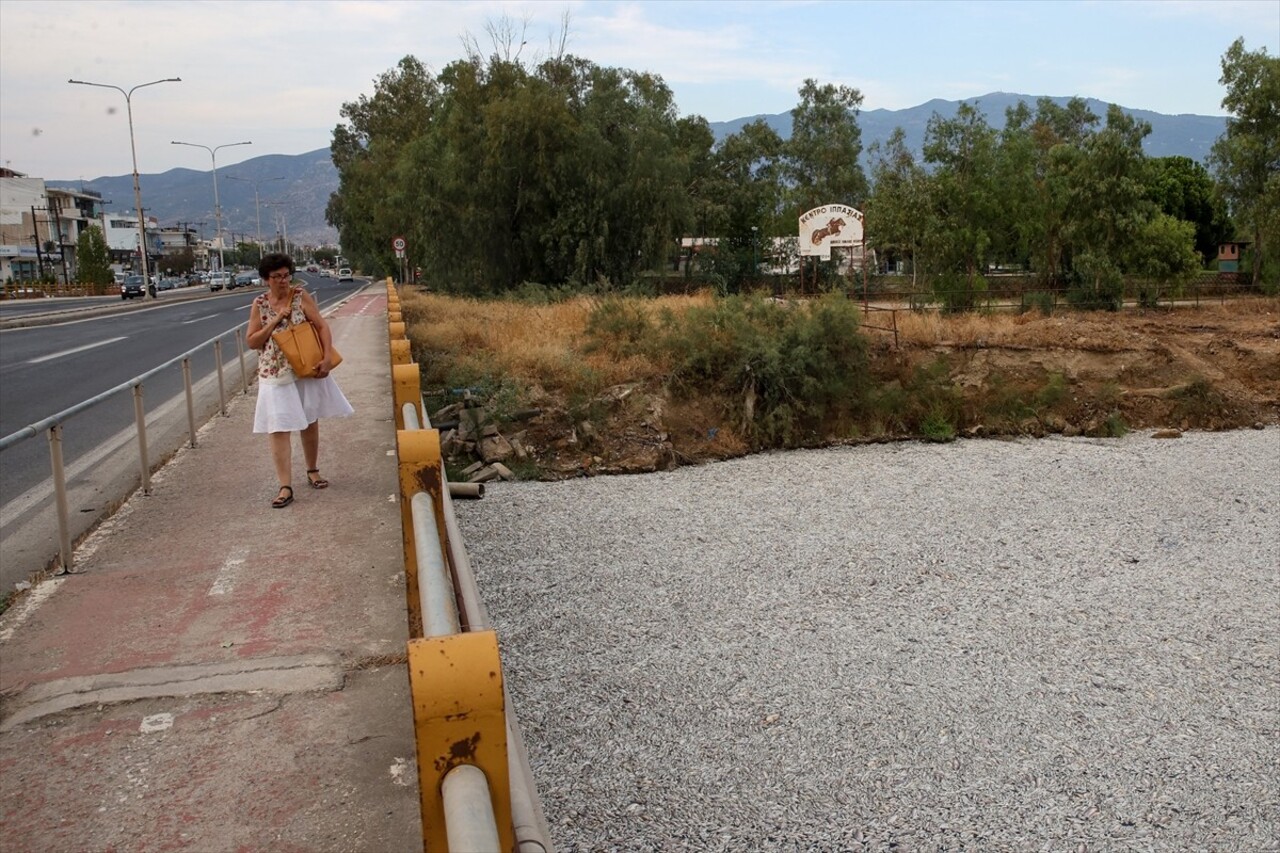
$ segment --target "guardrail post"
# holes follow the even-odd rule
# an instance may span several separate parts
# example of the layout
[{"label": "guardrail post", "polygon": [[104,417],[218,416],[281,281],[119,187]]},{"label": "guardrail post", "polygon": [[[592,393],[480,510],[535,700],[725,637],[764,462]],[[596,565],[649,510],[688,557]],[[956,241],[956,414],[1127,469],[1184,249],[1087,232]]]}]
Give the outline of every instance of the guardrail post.
[{"label": "guardrail post", "polygon": [[411,348],[411,342],[406,339],[394,339],[390,341],[390,359],[393,366],[399,364],[407,364],[412,361]]},{"label": "guardrail post", "polygon": [[416,363],[392,365],[392,382],[394,417],[397,430],[403,430],[407,428],[403,416],[403,405],[412,403],[417,411],[419,424],[423,423],[422,411],[418,408],[421,404],[420,369]]},{"label": "guardrail post", "polygon": [[55,491],[55,500],[59,529],[61,573],[70,572],[72,568],[73,554],[70,540],[68,503],[62,449],[62,428],[60,424],[56,424],[48,430],[48,437],[51,459],[52,474]]},{"label": "guardrail post", "polygon": [[235,331],[235,338],[237,346],[237,352],[242,379],[242,393],[248,393],[249,383],[245,359],[245,342],[242,336],[242,330],[238,326]]},{"label": "guardrail post", "polygon": [[406,578],[406,591],[411,636],[420,636],[423,616],[420,605],[420,591],[415,543],[413,539],[412,499],[415,494],[425,491],[433,500],[433,509],[437,514],[437,531],[445,530],[442,512],[441,458],[438,432],[433,430],[398,431],[396,435],[399,460],[398,467],[400,492],[399,497]]},{"label": "guardrail post", "polygon": [[133,387],[135,418],[139,450],[142,489],[144,494],[150,494],[150,480],[146,433],[143,385],[139,383]]},{"label": "guardrail post", "polygon": [[226,404],[226,398],[223,369],[222,352],[221,340],[219,339],[214,341],[214,354],[218,385],[219,390],[220,412],[223,417],[227,417]]},{"label": "guardrail post", "polygon": [[413,639],[408,643],[408,661],[413,702],[423,826],[424,851],[435,853],[471,848],[451,848],[442,789],[446,775],[461,765],[474,765],[484,774],[499,841],[498,847],[476,849],[515,850],[512,828],[503,679],[496,632],[489,630],[442,637]]},{"label": "guardrail post", "polygon": [[190,445],[193,449],[197,443],[194,407],[194,398],[191,374],[190,357],[183,359],[182,363],[189,427]]}]

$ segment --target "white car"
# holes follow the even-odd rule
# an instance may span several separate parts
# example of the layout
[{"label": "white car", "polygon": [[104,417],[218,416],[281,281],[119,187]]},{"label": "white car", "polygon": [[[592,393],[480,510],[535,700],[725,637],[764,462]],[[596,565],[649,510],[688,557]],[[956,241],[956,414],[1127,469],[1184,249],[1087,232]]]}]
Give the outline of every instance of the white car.
[{"label": "white car", "polygon": [[353,281],[353,274],[351,268],[340,268],[337,273],[337,277],[338,281]]}]

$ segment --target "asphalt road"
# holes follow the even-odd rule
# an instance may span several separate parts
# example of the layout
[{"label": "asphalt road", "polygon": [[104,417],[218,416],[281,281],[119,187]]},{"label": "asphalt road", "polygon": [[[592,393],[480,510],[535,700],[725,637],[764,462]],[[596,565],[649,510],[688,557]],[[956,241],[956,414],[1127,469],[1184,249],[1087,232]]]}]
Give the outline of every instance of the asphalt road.
[{"label": "asphalt road", "polygon": [[[54,302],[60,315],[43,318],[48,324],[0,330],[0,437],[9,435],[122,384],[247,322],[249,305],[261,288],[219,293],[180,291],[163,292],[159,300],[120,300],[113,297],[38,301],[45,313]],[[135,486],[140,475],[133,397],[127,388],[66,421],[62,431],[62,452],[67,473],[73,529],[86,529]],[[4,558],[0,563],[0,591],[42,567],[57,549],[49,441],[45,430],[0,452],[0,538]],[[175,364],[145,382],[142,390],[148,426],[148,457],[152,464],[168,456],[186,440],[187,422],[182,368]],[[218,394],[212,346],[203,348],[191,358],[197,427],[217,410]],[[354,284],[300,273],[322,308],[350,293]],[[226,334],[223,340],[224,378],[229,395],[240,387],[241,377],[234,335]],[[251,373],[255,362],[250,356],[245,365]],[[5,303],[10,309],[27,303]]]}]

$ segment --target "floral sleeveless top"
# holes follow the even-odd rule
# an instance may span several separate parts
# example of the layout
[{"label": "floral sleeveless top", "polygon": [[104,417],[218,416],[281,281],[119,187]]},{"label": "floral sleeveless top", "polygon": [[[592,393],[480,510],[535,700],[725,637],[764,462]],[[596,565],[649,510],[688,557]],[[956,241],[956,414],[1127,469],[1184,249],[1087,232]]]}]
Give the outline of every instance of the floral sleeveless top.
[{"label": "floral sleeveless top", "polygon": [[[286,384],[295,382],[297,378],[283,353],[273,340],[269,339],[259,358],[258,371],[259,382],[266,384]],[[290,305],[289,318],[276,331],[282,330],[293,324],[304,322],[306,317],[302,307],[302,290],[298,289],[294,292]],[[274,319],[277,313],[270,307],[268,294],[263,293],[255,298],[254,304],[258,306],[263,323],[268,324]]]}]

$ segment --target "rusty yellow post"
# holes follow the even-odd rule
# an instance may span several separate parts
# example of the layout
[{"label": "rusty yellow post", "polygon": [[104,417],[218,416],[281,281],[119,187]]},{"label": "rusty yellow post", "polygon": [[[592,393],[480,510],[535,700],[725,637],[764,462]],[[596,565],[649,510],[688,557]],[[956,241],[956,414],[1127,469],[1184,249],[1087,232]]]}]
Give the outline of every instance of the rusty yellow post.
[{"label": "rusty yellow post", "polygon": [[422,491],[428,493],[431,497],[438,524],[437,529],[444,530],[439,432],[435,430],[398,430],[396,435],[399,460],[398,467],[400,493],[399,497],[410,631],[411,636],[422,636],[422,617],[420,605],[416,549],[414,541],[411,502],[412,496]]},{"label": "rusty yellow post", "polygon": [[412,403],[417,414],[419,425],[424,423],[421,401],[420,371],[418,364],[412,363],[392,365],[394,421],[398,430],[406,429],[403,414],[404,403]]},{"label": "rusty yellow post", "polygon": [[502,850],[516,849],[512,827],[502,671],[496,634],[493,630],[440,637],[412,639],[408,644],[408,659],[414,715],[424,843],[426,853],[449,853],[441,789],[445,775],[462,764],[473,765],[485,773]]},{"label": "rusty yellow post", "polygon": [[402,321],[398,322],[388,322],[390,340],[406,339],[406,324]]},{"label": "rusty yellow post", "polygon": [[398,310],[389,310],[388,315],[388,322],[403,322],[403,318],[401,312]]},{"label": "rusty yellow post", "polygon": [[390,357],[392,365],[402,364],[406,364],[410,363],[412,359],[411,350],[411,343],[407,340],[392,340],[390,343]]}]

